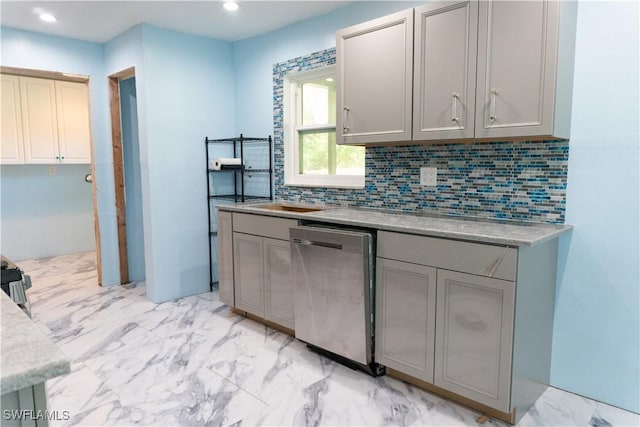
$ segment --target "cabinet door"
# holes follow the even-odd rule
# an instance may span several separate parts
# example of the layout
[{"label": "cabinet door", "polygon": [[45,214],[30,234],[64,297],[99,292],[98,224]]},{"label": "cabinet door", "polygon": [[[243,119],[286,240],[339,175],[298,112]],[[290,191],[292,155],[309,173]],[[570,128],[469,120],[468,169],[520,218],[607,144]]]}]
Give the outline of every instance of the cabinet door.
[{"label": "cabinet door", "polygon": [[59,158],[57,124],[55,93],[55,85],[53,80],[25,77],[20,77],[20,85],[24,140],[25,146],[25,163],[59,163]]},{"label": "cabinet door", "polygon": [[425,6],[415,9],[415,46],[414,69],[413,124],[413,140],[469,139],[474,137],[475,113],[475,99],[478,3],[474,1],[448,1],[446,2],[432,2]]},{"label": "cabinet door", "polygon": [[553,127],[553,114],[555,94],[557,50],[557,24],[560,1],[481,1],[479,5],[477,98],[476,103],[476,138],[551,135]]},{"label": "cabinet door", "polygon": [[91,163],[91,145],[88,85],[83,83],[60,81],[55,81],[57,113],[58,134],[60,151],[60,158],[63,163]]},{"label": "cabinet door", "polygon": [[514,282],[501,280],[438,269],[437,274],[437,307],[434,384],[455,393],[504,412],[510,412],[510,398],[512,343],[514,312]]},{"label": "cabinet door", "polygon": [[337,85],[337,143],[342,144],[357,144],[404,141],[411,140],[412,102],[413,21],[413,10],[411,9],[348,28],[338,32],[336,43]]},{"label": "cabinet door", "polygon": [[433,383],[435,321],[436,311],[436,272],[434,268],[381,258],[377,258],[376,299],[376,358],[377,362],[422,380]]},{"label": "cabinet door", "polygon": [[289,241],[278,240],[267,238],[263,239],[264,249],[264,283],[265,305],[265,319],[269,320],[286,327],[292,329],[294,328],[294,307],[293,284],[290,276],[291,270],[291,250]]},{"label": "cabinet door", "polygon": [[235,296],[235,304],[237,308],[248,312],[258,316],[264,317],[263,284],[263,250],[262,237],[233,232],[234,272]]},{"label": "cabinet door", "polygon": [[0,91],[2,99],[0,154],[0,164],[20,164],[24,163],[24,148],[20,102],[19,77],[10,75],[2,75]]},{"label": "cabinet door", "polygon": [[217,228],[218,232],[217,237],[218,272],[219,290],[219,297],[222,302],[230,306],[235,306],[234,293],[233,258],[233,245],[232,214],[229,212],[218,212],[217,217]]}]

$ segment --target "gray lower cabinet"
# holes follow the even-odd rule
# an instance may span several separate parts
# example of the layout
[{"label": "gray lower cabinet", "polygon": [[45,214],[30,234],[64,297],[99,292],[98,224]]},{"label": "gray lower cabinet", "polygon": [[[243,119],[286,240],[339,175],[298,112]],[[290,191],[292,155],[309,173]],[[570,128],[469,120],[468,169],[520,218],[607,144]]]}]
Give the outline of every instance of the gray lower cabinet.
[{"label": "gray lower cabinet", "polygon": [[235,295],[235,306],[240,309],[255,315],[263,317],[264,313],[263,280],[263,237],[239,233],[233,233],[234,271]]},{"label": "gray lower cabinet", "polygon": [[1,395],[0,407],[2,410],[2,420],[1,425],[4,427],[49,427],[49,419],[43,415],[48,415],[57,421],[64,421],[68,420],[70,416],[69,411],[63,410],[58,410],[47,412],[47,397],[46,395],[45,382],[7,393]]},{"label": "gray lower cabinet", "polygon": [[291,329],[294,329],[294,298],[292,282],[290,278],[291,266],[291,250],[289,241],[285,241],[267,238],[263,238],[264,264],[264,283],[265,319],[274,322]]},{"label": "gray lower cabinet", "polygon": [[439,269],[437,273],[437,318],[436,322],[434,384],[448,390],[504,412],[510,412],[511,361],[513,332],[515,283],[508,281]]},{"label": "gray lower cabinet", "polygon": [[416,264],[381,258],[377,258],[376,265],[376,341],[376,358],[377,362],[428,382],[433,382],[435,317],[436,311],[436,269]]},{"label": "gray lower cabinet", "polygon": [[223,212],[218,213],[218,224],[220,297],[222,302],[289,329],[294,329],[294,309],[293,284],[290,277],[291,265],[291,252],[289,240],[289,228],[299,224],[296,220],[259,215]]},{"label": "gray lower cabinet", "polygon": [[234,293],[233,262],[233,238],[232,215],[230,212],[218,212],[217,217],[217,221],[218,237],[217,241],[218,245],[217,249],[218,265],[219,297],[222,302],[231,306],[235,306]]},{"label": "gray lower cabinet", "polygon": [[403,378],[439,393],[511,423],[516,423],[545,391],[549,383],[557,256],[557,238],[531,247],[513,247],[383,231],[377,232],[376,331],[376,361],[398,372]]}]

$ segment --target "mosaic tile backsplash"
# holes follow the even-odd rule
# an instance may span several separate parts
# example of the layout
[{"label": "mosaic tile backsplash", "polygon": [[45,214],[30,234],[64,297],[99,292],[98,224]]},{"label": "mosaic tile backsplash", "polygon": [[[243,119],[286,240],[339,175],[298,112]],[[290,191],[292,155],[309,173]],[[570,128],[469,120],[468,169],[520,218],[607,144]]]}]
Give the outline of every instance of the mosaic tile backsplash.
[{"label": "mosaic tile backsplash", "polygon": [[[304,203],[315,203],[372,208],[411,213],[427,213],[560,224],[565,220],[566,191],[569,141],[500,142],[469,144],[415,145],[366,148],[365,189],[342,189],[284,186],[283,89],[284,77],[289,73],[313,69],[335,63],[335,49],[329,49],[274,65],[274,145],[275,197],[279,200]],[[419,186],[420,167],[437,167],[437,187]]]}]

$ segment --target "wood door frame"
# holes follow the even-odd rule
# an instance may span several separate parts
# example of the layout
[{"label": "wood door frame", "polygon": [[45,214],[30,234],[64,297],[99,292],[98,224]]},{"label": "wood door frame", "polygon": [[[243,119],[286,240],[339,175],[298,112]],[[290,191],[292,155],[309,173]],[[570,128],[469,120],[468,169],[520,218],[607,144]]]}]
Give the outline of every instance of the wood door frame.
[{"label": "wood door frame", "polygon": [[129,282],[128,254],[127,245],[125,198],[124,169],[121,112],[119,81],[135,77],[135,67],[131,67],[108,76],[109,98],[111,125],[113,160],[114,176],[115,198],[118,244],[120,271],[120,284],[125,284]]}]

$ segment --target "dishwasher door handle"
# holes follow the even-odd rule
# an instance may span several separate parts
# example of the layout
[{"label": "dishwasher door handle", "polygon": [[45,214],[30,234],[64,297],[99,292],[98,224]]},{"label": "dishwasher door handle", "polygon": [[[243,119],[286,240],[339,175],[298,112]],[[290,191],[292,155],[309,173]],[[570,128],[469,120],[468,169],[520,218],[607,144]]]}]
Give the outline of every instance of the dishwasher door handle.
[{"label": "dishwasher door handle", "polygon": [[317,246],[335,249],[342,250],[343,248],[343,244],[329,242],[315,241],[308,240],[306,239],[294,238],[293,241],[296,244],[304,245],[305,246]]}]

